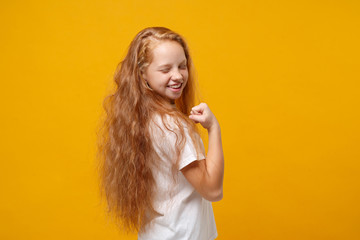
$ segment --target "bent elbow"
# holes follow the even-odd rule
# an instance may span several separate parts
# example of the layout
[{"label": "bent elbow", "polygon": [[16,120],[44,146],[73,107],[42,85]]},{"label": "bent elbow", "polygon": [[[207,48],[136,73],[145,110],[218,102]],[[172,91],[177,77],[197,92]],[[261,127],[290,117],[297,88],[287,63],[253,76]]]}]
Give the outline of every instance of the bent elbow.
[{"label": "bent elbow", "polygon": [[217,202],[223,199],[223,191],[222,190],[216,195],[215,195],[212,201],[213,202]]},{"label": "bent elbow", "polygon": [[219,201],[223,199],[223,191],[222,189],[218,189],[220,190],[213,191],[209,194],[206,195],[208,196],[204,196],[205,199],[211,202],[215,202]]},{"label": "bent elbow", "polygon": [[223,191],[221,191],[221,193],[218,197],[216,201],[219,201],[223,199]]}]

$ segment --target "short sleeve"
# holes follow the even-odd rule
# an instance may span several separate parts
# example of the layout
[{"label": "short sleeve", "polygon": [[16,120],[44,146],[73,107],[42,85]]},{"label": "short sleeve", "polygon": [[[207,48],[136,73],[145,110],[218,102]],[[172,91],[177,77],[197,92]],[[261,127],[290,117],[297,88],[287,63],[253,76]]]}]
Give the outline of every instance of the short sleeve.
[{"label": "short sleeve", "polygon": [[198,137],[199,142],[200,140],[200,145],[202,148],[202,152],[197,153],[196,148],[193,143],[191,138],[189,135],[188,130],[186,127],[184,128],[186,137],[186,142],[183,150],[182,153],[179,164],[179,170],[180,170],[191,163],[197,160],[201,160],[205,159],[205,157],[203,153],[203,143],[200,137]]},{"label": "short sleeve", "polygon": [[[152,128],[152,132],[153,144],[155,150],[159,157],[167,163],[174,163],[174,160],[178,158],[175,156],[176,136],[175,132],[177,132],[175,128],[170,131],[164,127],[161,119],[157,118],[155,124]],[[185,134],[185,142],[184,147],[181,152],[178,169],[180,170],[191,163],[197,160],[201,160],[205,159],[204,152],[204,146],[200,136],[197,135],[196,140],[199,141],[200,150],[198,153],[189,133],[187,126],[183,125],[183,129]]]}]

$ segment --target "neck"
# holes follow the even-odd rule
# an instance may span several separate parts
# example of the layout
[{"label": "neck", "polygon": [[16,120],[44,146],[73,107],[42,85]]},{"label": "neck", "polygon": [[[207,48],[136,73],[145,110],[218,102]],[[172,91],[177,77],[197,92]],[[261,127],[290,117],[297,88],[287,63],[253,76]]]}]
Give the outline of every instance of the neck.
[{"label": "neck", "polygon": [[176,108],[175,100],[171,100],[170,103],[170,105],[174,108]]}]

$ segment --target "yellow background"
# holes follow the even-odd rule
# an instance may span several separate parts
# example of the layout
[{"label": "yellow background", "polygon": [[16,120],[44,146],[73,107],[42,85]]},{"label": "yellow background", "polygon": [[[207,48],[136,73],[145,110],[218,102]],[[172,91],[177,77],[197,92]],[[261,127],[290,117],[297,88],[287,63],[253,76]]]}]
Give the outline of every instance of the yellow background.
[{"label": "yellow background", "polygon": [[102,107],[102,101],[112,87],[112,76],[118,62],[122,59],[131,40],[139,30],[149,26],[166,26],[182,34],[188,41],[196,67],[203,100],[208,103],[221,123],[226,164],[223,201],[213,204],[220,239],[264,240],[307,239],[360,239],[360,131],[359,127],[360,79],[360,3],[354,0],[334,1],[286,1],[228,1],[174,1],[170,0],[132,1],[99,0],[17,1],[1,1],[0,15],[1,25],[0,49],[1,95],[0,239],[136,239],[135,235],[121,234],[104,213],[104,206],[99,199],[95,166],[95,133]]}]

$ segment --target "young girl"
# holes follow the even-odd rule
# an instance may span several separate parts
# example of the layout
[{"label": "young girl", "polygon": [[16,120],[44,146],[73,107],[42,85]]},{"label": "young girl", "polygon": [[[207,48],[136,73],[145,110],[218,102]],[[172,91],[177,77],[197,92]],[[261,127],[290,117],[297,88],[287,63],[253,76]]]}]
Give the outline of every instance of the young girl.
[{"label": "young girl", "polygon": [[[104,105],[107,115],[102,130],[99,148],[101,160],[101,185],[107,201],[109,212],[122,224],[125,229],[138,231],[138,240],[163,240],[167,239],[182,240],[211,240],[217,238],[217,232],[211,202],[222,200],[224,163],[219,122],[204,102],[194,107],[194,80],[192,63],[186,43],[180,35],[166,28],[160,27],[152,27],[140,31],[130,45],[127,55],[121,63],[114,77],[117,87],[116,92],[105,99]],[[208,130],[209,141],[208,152],[205,159],[203,145],[194,123],[199,123]]]}]

